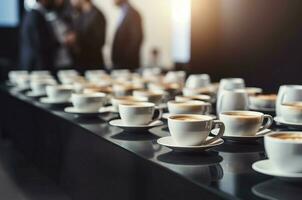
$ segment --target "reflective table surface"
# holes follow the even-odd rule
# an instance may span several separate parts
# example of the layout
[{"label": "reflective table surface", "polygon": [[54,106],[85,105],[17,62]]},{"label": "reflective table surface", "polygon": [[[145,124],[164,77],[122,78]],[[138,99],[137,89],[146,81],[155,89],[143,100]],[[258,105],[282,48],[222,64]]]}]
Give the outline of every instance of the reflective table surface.
[{"label": "reflective table surface", "polygon": [[[301,183],[291,183],[285,182],[273,177],[268,176],[255,172],[252,168],[252,163],[266,158],[262,140],[254,142],[243,143],[227,141],[222,145],[203,153],[187,153],[175,152],[168,148],[159,145],[156,141],[158,138],[169,135],[166,121],[163,126],[153,128],[147,131],[141,132],[125,132],[123,129],[111,126],[107,123],[112,119],[118,118],[118,114],[103,114],[96,117],[84,118],[63,112],[64,107],[51,107],[40,103],[35,99],[26,97],[23,93],[18,92],[3,86],[1,89],[1,97],[4,101],[1,104],[1,109],[5,109],[5,115],[1,114],[3,122],[1,126],[10,126],[6,129],[12,129],[8,132],[13,132],[11,125],[19,123],[19,126],[23,126],[18,116],[29,117],[23,123],[25,127],[29,123],[36,124],[36,126],[45,126],[40,123],[45,123],[52,129],[61,121],[72,125],[72,128],[68,129],[69,132],[81,130],[81,134],[94,134],[93,141],[105,140],[104,147],[99,145],[93,146],[94,143],[85,144],[85,139],[75,144],[84,149],[91,148],[93,152],[104,151],[108,157],[113,156],[117,158],[122,155],[112,153],[107,149],[106,144],[111,145],[112,151],[127,152],[137,160],[137,159],[144,164],[138,166],[131,163],[123,163],[134,168],[134,176],[139,176],[143,166],[154,168],[160,173],[162,171],[167,172],[169,176],[180,178],[180,182],[181,188],[187,183],[196,190],[204,191],[211,199],[259,199],[299,199],[302,188]],[[155,183],[160,188],[169,188],[169,180],[163,178],[162,182]],[[101,164],[86,158],[87,165],[99,165],[101,169],[106,163],[105,159]],[[190,191],[183,190],[184,196],[178,196],[177,190],[171,196],[175,195],[181,199],[186,199],[185,193]],[[25,141],[20,139],[19,144],[25,146],[32,143],[30,141]],[[289,130],[285,127],[279,127],[274,124],[273,130]],[[113,170],[120,170],[118,166],[107,166]],[[62,164],[53,165],[58,167],[58,171],[62,172]],[[30,138],[35,140],[44,132],[39,132],[37,136]],[[31,112],[40,114],[31,117]],[[86,153],[81,153],[83,157],[77,159],[84,159]],[[14,127],[19,133],[22,128]],[[13,134],[8,136],[16,139],[16,135]],[[69,137],[68,144],[75,138]],[[59,152],[64,152],[63,156],[59,153],[61,159],[67,151],[61,151]],[[90,168],[90,166],[84,166],[81,170]],[[146,198],[136,197],[132,199],[148,199]],[[65,143],[60,145],[60,149],[64,148]],[[144,179],[144,177],[136,177],[133,179]],[[145,189],[146,197],[149,190],[150,189]],[[31,147],[23,147],[25,151]],[[46,118],[55,120],[53,123],[52,120],[47,121]],[[160,199],[166,199],[164,194]],[[53,155],[49,153],[50,160]],[[95,178],[103,179],[96,175]],[[194,197],[194,193],[189,197]],[[34,159],[38,160],[36,155]],[[74,151],[73,147],[69,147]],[[95,175],[91,175],[92,179]]]}]

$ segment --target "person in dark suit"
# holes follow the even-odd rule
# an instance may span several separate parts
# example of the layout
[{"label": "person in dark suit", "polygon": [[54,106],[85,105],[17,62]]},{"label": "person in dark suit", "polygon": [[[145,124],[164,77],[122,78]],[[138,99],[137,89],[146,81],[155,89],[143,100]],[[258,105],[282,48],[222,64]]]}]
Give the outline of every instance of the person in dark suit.
[{"label": "person in dark suit", "polygon": [[104,68],[104,62],[102,53],[102,49],[105,43],[106,24],[106,20],[103,14],[92,4],[91,0],[71,0],[71,5],[76,9],[77,15],[75,19],[74,28],[75,32],[70,34],[66,39],[69,44],[73,45],[75,52],[75,58],[77,67],[79,67],[79,70],[84,69],[95,69]]},{"label": "person in dark suit", "polygon": [[37,0],[37,2],[33,9],[26,13],[22,26],[21,30],[20,53],[20,65],[22,69],[32,70],[41,69],[46,69],[51,70],[53,66],[55,57],[56,49],[58,47],[58,43],[52,29],[51,24],[47,20],[46,15],[47,11],[52,10],[55,6],[53,0]]},{"label": "person in dark suit", "polygon": [[127,0],[115,0],[115,4],[119,6],[122,10],[122,14],[120,20],[119,25],[115,34],[113,44],[111,56],[112,56],[113,68],[116,69],[127,69],[134,70],[140,67],[140,51],[143,39],[142,20],[140,15],[137,10],[134,9]]}]

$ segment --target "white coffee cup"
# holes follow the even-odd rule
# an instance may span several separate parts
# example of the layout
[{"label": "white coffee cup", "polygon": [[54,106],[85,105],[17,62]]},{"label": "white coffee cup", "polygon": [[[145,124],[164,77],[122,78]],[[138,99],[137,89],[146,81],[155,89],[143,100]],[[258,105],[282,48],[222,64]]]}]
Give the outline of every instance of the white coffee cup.
[{"label": "white coffee cup", "polygon": [[294,173],[302,173],[302,132],[295,132],[287,131],[285,132],[277,132],[269,134],[264,137],[264,144],[266,153],[274,168],[279,171],[283,172]]},{"label": "white coffee cup", "polygon": [[237,90],[233,90],[231,91],[227,90],[223,90],[219,93],[216,106],[216,110],[218,114],[225,111],[242,110],[248,110],[249,103],[248,99],[248,96],[245,90],[239,90],[241,89]]},{"label": "white coffee cup", "polygon": [[55,80],[51,79],[45,79],[47,80],[40,79],[36,79],[38,80],[34,80],[30,81],[30,87],[33,93],[39,95],[39,94],[43,95],[46,94],[46,86],[51,85],[55,85],[57,84]]},{"label": "white coffee cup", "polygon": [[190,75],[186,81],[186,85],[185,83],[186,88],[195,89],[204,87],[209,86],[211,82],[210,77],[208,74],[194,74]]},{"label": "white coffee cup", "polygon": [[155,105],[154,103],[146,102],[122,102],[124,103],[119,104],[119,113],[122,120],[124,124],[129,125],[147,125],[151,123],[160,119],[161,119],[162,114],[162,110],[159,110],[158,109],[159,113],[157,117],[153,116],[155,115]]},{"label": "white coffee cup", "polygon": [[167,83],[177,83],[181,85],[182,86],[184,85],[186,77],[186,72],[184,71],[170,71],[165,75],[164,80],[164,82]]},{"label": "white coffee cup", "polygon": [[50,75],[51,74],[50,71],[46,70],[35,70],[36,71],[32,71],[30,74],[30,76],[35,76],[38,75],[36,76]]},{"label": "white coffee cup", "polygon": [[269,94],[267,95],[261,95],[253,96],[249,96],[249,101],[251,106],[258,108],[275,108],[276,103],[277,95],[273,94]]},{"label": "white coffee cup", "polygon": [[273,120],[272,116],[264,114],[259,112],[247,111],[226,111],[228,112],[224,112],[220,113],[219,118],[225,125],[225,136],[254,136],[259,132],[268,128],[272,125],[273,121]]},{"label": "white coffee cup", "polygon": [[10,71],[8,74],[9,81],[13,84],[17,84],[17,81],[18,77],[23,76],[28,76],[29,72],[28,74],[28,71],[22,70],[13,70],[15,71]]},{"label": "white coffee cup", "polygon": [[288,122],[297,123],[302,123],[302,100],[301,102],[285,103],[281,105],[281,113],[282,119]]},{"label": "white coffee cup", "polygon": [[97,77],[101,77],[105,75],[107,75],[105,71],[103,70],[88,70],[86,71],[85,72],[85,78],[90,81],[96,78]]},{"label": "white coffee cup", "polygon": [[89,93],[83,94],[75,93],[71,95],[71,99],[73,106],[77,109],[87,111],[96,112],[106,103],[107,97],[106,99],[106,94],[102,93]]},{"label": "white coffee cup", "polygon": [[210,114],[212,108],[210,103],[201,101],[192,100],[190,101],[179,102],[177,101],[170,101],[167,103],[168,107],[169,113],[174,114],[195,114],[206,115]]},{"label": "white coffee cup", "polygon": [[162,101],[164,97],[164,92],[160,92],[160,91],[155,92],[147,90],[137,90],[133,91],[133,96],[136,97],[142,97],[147,98],[147,101],[150,102],[154,103],[154,104],[158,105],[163,102]]},{"label": "white coffee cup", "polygon": [[52,85],[50,86],[46,86],[46,93],[49,99],[59,101],[69,101],[72,93],[73,93],[74,90],[72,86],[56,85]]},{"label": "white coffee cup", "polygon": [[284,103],[289,103],[298,101],[302,101],[302,85],[282,85],[284,86],[280,86],[277,98],[276,105],[276,115],[280,117],[281,115],[281,105]]},{"label": "white coffee cup", "polygon": [[118,111],[119,105],[120,103],[127,102],[148,102],[148,99],[144,97],[140,97],[128,96],[123,96],[121,97],[113,97],[111,100],[112,106],[113,106],[115,111]]},{"label": "white coffee cup", "polygon": [[226,79],[221,79],[219,86],[218,94],[219,92],[219,91],[228,90],[244,89],[245,87],[245,81],[241,78],[224,78]]},{"label": "white coffee cup", "polygon": [[175,99],[178,103],[179,102],[190,101],[195,100],[209,102],[211,101],[211,97],[208,95],[193,95],[191,96],[176,96]]},{"label": "white coffee cup", "polygon": [[[176,144],[186,146],[194,146],[204,144],[209,144],[217,140],[223,136],[224,130],[224,125],[221,121],[215,120],[208,116],[202,115],[196,115],[188,114],[186,115],[183,114],[179,115],[173,115],[168,117],[168,125],[170,133],[172,137]],[[209,140],[206,140],[210,133],[213,127],[219,128],[219,133],[213,138]]]},{"label": "white coffee cup", "polygon": [[183,88],[182,91],[183,95],[186,96],[193,96],[202,94],[213,95],[214,93],[213,89],[212,91],[209,85],[208,87],[198,88],[194,89],[190,88]]},{"label": "white coffee cup", "polygon": [[28,75],[18,75],[15,80],[15,81],[17,88],[22,89],[29,89],[30,87],[30,79]]}]

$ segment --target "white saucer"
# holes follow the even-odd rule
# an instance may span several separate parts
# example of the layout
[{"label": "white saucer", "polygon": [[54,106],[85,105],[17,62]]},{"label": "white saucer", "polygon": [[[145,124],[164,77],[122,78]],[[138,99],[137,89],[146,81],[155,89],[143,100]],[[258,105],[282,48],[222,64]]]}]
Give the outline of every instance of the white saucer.
[{"label": "white saucer", "polygon": [[107,107],[103,107],[99,109],[99,113],[111,113],[109,112],[114,113],[118,113],[114,108],[113,106],[105,106]]},{"label": "white saucer", "polygon": [[125,130],[130,130],[134,131],[148,129],[159,126],[163,125],[163,122],[159,120],[153,122],[147,125],[127,125],[123,123],[121,119],[114,119],[116,120],[111,120],[109,123],[110,125],[115,126],[121,128]]},{"label": "white saucer", "polygon": [[36,98],[41,97],[46,95],[46,93],[42,93],[38,94],[33,92],[34,91],[28,91],[27,93],[26,91],[26,96]]},{"label": "white saucer", "polygon": [[[177,151],[188,152],[197,152],[204,151],[211,148],[215,147],[224,143],[224,140],[222,139],[221,138],[212,143],[207,145],[191,146],[184,146],[175,144],[174,140],[173,140],[172,136],[165,136],[167,137],[163,137],[157,140],[157,143],[163,146],[165,146],[172,149]],[[214,138],[209,136],[207,139],[207,140],[212,138]]]},{"label": "white saucer", "polygon": [[279,123],[279,124],[291,127],[299,129],[302,129],[302,123],[300,123],[288,122],[283,119],[280,117],[276,117],[274,118],[275,122]]},{"label": "white saucer", "polygon": [[101,113],[98,111],[90,111],[74,108],[76,107],[67,107],[63,110],[67,113],[68,113],[80,115],[97,115]]},{"label": "white saucer", "polygon": [[[175,114],[166,113],[163,113],[162,118],[164,119],[168,119],[169,115],[170,116]],[[207,115],[205,116],[209,116],[213,118],[213,119],[217,119],[218,118],[214,115]]]},{"label": "white saucer", "polygon": [[[263,136],[271,132],[273,130],[269,129],[265,129],[265,130],[258,132],[257,132],[255,136],[225,136],[225,134],[222,138],[226,140],[230,140],[235,141],[242,142],[255,141],[259,139],[265,137]],[[210,132],[214,135],[217,135],[217,132],[220,130],[218,129],[214,129]]]},{"label": "white saucer", "polygon": [[275,112],[275,108],[270,108],[258,107],[251,105],[249,107],[250,111],[251,110],[265,112]]},{"label": "white saucer", "polygon": [[255,162],[252,166],[253,169],[258,172],[264,174],[277,177],[285,180],[292,181],[302,180],[302,173],[293,173],[283,172],[274,168],[270,160],[266,159],[268,160],[263,160]]},{"label": "white saucer", "polygon": [[46,104],[54,105],[61,104],[65,104],[70,103],[70,101],[62,100],[64,101],[60,100],[57,100],[51,99],[48,97],[42,97],[41,99],[40,97],[40,102]]}]

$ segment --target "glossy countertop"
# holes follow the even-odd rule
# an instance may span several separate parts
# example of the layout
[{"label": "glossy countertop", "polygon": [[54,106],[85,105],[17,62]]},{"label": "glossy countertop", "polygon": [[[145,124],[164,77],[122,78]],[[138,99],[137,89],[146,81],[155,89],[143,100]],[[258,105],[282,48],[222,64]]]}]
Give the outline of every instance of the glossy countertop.
[{"label": "glossy countertop", "polygon": [[[130,152],[139,158],[144,160],[148,163],[169,171],[175,175],[196,185],[202,190],[206,190],[220,198],[225,199],[298,199],[302,190],[302,185],[295,183],[288,183],[273,177],[268,176],[257,173],[252,168],[252,163],[266,158],[262,140],[256,142],[242,143],[227,141],[222,145],[203,153],[187,153],[175,152],[168,148],[159,145],[156,141],[158,138],[169,135],[166,121],[163,126],[153,128],[147,131],[141,132],[125,132],[123,129],[111,126],[107,123],[112,119],[118,118],[118,114],[103,114],[93,118],[82,118],[72,114],[65,113],[63,107],[53,107],[47,106],[41,103],[36,99],[30,98],[22,93],[10,88],[2,86],[1,90],[5,92],[13,97],[32,105],[62,120],[65,120],[95,135],[100,139],[104,139],[120,148]],[[287,127],[277,127],[275,124],[272,129],[277,130],[287,130]]]}]

